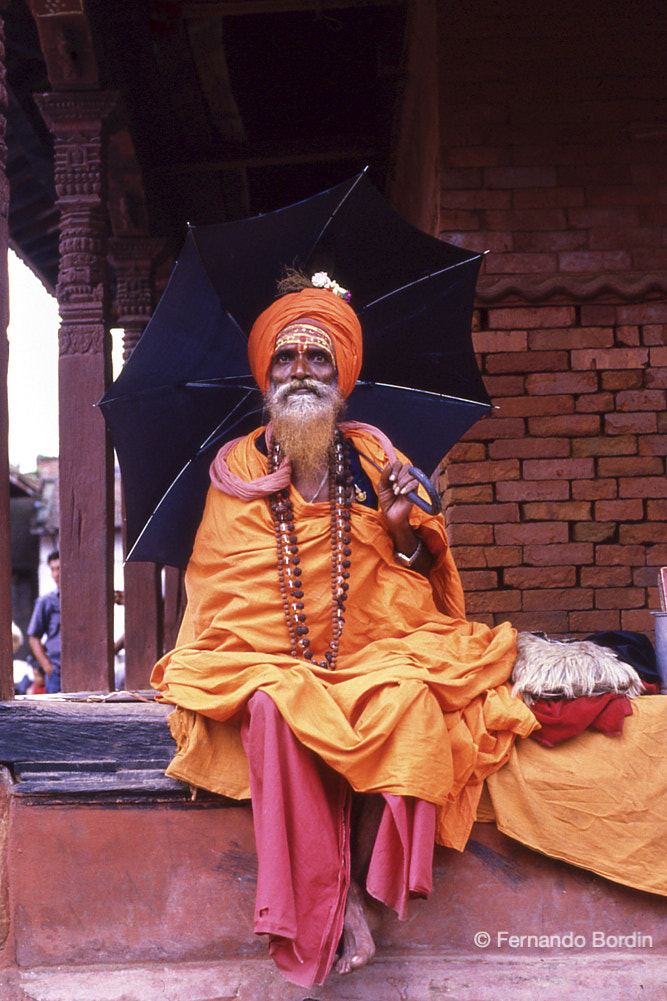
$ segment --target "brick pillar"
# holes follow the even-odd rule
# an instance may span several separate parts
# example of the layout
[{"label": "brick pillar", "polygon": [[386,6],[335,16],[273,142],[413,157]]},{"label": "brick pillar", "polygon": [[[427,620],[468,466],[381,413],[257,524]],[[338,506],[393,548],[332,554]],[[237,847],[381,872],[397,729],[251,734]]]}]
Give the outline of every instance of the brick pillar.
[{"label": "brick pillar", "polygon": [[[0,700],[13,698],[13,651],[11,631],[12,606],[11,585],[11,555],[8,440],[8,402],[7,397],[8,343],[7,334],[9,298],[7,265],[9,186],[5,172],[7,149],[5,140],[7,96],[5,77],[4,23],[0,16]],[[6,0],[0,0],[0,13],[6,8]]]},{"label": "brick pillar", "polygon": [[[162,652],[163,616],[161,577],[160,567],[152,564],[130,562],[124,568],[125,674],[125,687],[129,690],[147,688],[152,667]],[[136,237],[119,237],[110,242],[110,259],[116,273],[118,324],[123,330],[123,359],[127,361],[150,318],[153,306],[153,262],[162,245],[160,241]]]},{"label": "brick pillar", "polygon": [[111,342],[109,330],[109,298],[106,265],[107,242],[106,173],[106,122],[116,103],[116,95],[99,91],[49,93],[35,98],[55,141],[55,180],[60,212],[60,264],[57,291],[61,320],[59,339],[60,454],[59,464],[62,640],[62,678],[64,691],[108,690],[113,684],[113,459],[102,416],[94,405],[100,399],[111,379]]}]

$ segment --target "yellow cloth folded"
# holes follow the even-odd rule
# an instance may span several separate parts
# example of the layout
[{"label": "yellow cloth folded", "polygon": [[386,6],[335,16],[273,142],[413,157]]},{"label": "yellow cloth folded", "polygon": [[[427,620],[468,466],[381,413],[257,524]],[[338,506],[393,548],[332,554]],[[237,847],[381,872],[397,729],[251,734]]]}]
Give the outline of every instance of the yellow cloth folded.
[{"label": "yellow cloth folded", "polygon": [[488,800],[485,795],[477,819],[490,820],[489,801],[499,831],[542,853],[592,871],[614,881],[649,892],[667,895],[667,696],[643,696],[632,701],[633,714],[625,719],[622,735],[612,737],[590,730],[553,748],[546,748],[531,740],[519,740],[514,745],[506,765],[487,778]]}]

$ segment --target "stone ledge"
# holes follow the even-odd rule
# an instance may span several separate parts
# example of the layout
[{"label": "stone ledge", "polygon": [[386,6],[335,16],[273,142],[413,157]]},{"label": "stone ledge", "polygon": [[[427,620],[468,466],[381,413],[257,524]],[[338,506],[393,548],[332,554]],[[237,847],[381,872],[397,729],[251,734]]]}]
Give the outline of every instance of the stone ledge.
[{"label": "stone ledge", "polygon": [[8,766],[15,781],[12,794],[25,798],[100,802],[106,797],[140,801],[153,798],[181,800],[190,798],[190,791],[181,783],[165,777],[164,772],[175,751],[175,745],[166,721],[172,707],[155,701],[153,692],[127,694],[82,693],[21,699],[0,703],[0,762]]},{"label": "stone ledge", "polygon": [[275,1001],[446,1001],[496,1001],[510,998],[514,1001],[562,1001],[563,997],[577,996],[577,1001],[598,1001],[601,996],[617,998],[664,998],[667,987],[667,959],[654,955],[626,953],[549,958],[541,956],[498,957],[486,953],[475,959],[452,955],[443,958],[416,951],[377,957],[369,966],[347,977],[331,976],[325,986],[307,989],[288,984],[277,972],[269,960],[213,962],[202,964],[164,964],[38,969],[0,973],[0,1001],[157,1001]]}]

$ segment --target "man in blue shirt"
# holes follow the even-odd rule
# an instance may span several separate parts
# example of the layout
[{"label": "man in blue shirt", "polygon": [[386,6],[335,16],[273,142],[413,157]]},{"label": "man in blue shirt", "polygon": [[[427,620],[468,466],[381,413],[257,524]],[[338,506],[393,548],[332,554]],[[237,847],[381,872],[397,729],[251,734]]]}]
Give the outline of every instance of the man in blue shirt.
[{"label": "man in blue shirt", "polygon": [[59,551],[54,551],[46,558],[57,589],[38,598],[28,627],[29,644],[35,658],[44,671],[46,678],[46,693],[55,693],[61,690],[60,670],[61,666],[60,607],[59,585],[60,577]]}]

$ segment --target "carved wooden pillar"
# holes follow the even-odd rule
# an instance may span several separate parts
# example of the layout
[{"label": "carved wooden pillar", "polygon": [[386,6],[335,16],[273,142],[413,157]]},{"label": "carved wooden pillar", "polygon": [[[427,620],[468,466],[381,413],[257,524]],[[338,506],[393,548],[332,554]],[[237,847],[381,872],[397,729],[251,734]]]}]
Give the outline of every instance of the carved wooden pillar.
[{"label": "carved wooden pillar", "polygon": [[109,244],[110,260],[115,270],[117,281],[116,297],[118,314],[118,324],[123,330],[123,361],[127,360],[144,330],[153,312],[154,284],[153,265],[156,257],[163,248],[163,241],[146,237],[124,236],[112,239]]},{"label": "carved wooden pillar", "polygon": [[7,395],[8,345],[7,332],[9,305],[8,272],[7,267],[9,191],[9,186],[5,171],[7,159],[6,135],[6,123],[7,93],[5,83],[4,23],[1,15],[7,5],[6,0],[0,0],[0,699],[11,699],[13,695],[13,651],[11,630],[12,608],[11,585],[11,554],[8,445],[8,400]]},{"label": "carved wooden pillar", "polygon": [[[163,611],[160,567],[152,564],[130,562],[124,568],[125,674],[125,687],[129,690],[148,688],[151,668],[162,653]],[[153,262],[162,245],[160,241],[137,237],[119,237],[110,242],[110,259],[116,271],[118,324],[123,330],[123,359],[127,361],[151,316],[153,305]]]},{"label": "carved wooden pillar", "polygon": [[173,567],[165,567],[164,576],[164,626],[163,647],[165,652],[171,649],[175,646],[186,603],[186,598],[184,582],[184,571]]},{"label": "carved wooden pillar", "polygon": [[111,378],[111,340],[109,330],[109,298],[106,265],[107,243],[107,210],[105,198],[106,158],[106,123],[116,104],[116,95],[97,91],[73,91],[40,95],[35,98],[55,141],[55,180],[60,212],[60,264],[57,291],[61,320],[59,339],[60,456],[59,462],[62,642],[62,678],[64,691],[113,688],[113,453],[100,412],[95,407]]}]

